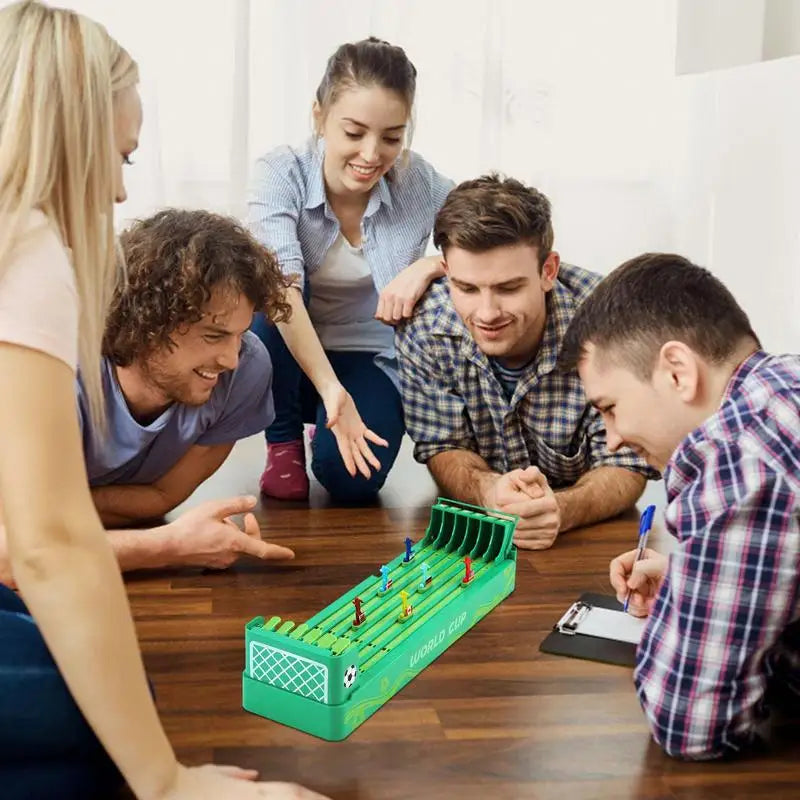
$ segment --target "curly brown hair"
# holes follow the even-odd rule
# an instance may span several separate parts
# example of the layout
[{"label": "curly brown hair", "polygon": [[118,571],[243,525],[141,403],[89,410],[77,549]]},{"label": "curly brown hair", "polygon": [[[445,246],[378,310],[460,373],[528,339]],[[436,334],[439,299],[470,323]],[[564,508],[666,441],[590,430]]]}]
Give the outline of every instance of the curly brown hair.
[{"label": "curly brown hair", "polygon": [[284,294],[290,283],[281,273],[275,256],[234,219],[203,210],[165,209],[146,219],[137,221],[119,237],[129,277],[116,292],[110,308],[104,336],[103,353],[119,366],[126,366],[162,347],[172,345],[171,335],[177,330],[199,321],[214,289],[220,288],[242,294],[273,323],[289,319],[290,309]]}]

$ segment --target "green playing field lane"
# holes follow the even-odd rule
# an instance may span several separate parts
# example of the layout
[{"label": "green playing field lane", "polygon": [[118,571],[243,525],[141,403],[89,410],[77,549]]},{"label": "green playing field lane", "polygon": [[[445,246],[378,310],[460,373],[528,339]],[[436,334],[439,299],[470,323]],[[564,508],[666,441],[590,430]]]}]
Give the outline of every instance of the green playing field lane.
[{"label": "green playing field lane", "polygon": [[[402,641],[448,602],[453,592],[458,590],[463,574],[463,557],[456,550],[449,552],[438,548],[434,540],[417,551],[412,562],[405,564],[400,560],[388,575],[392,582],[392,588],[383,596],[378,593],[382,579],[377,577],[373,586],[359,594],[362,600],[362,610],[368,619],[355,630],[352,626],[354,611],[351,599],[335,601],[331,606],[330,613],[310,629],[306,628],[301,640],[312,644],[329,635],[351,641],[359,646],[362,665],[362,670],[378,662],[395,643]],[[407,591],[414,610],[414,619],[402,624],[396,620],[402,607],[399,593],[403,590]],[[417,589],[421,579],[420,565],[423,561],[428,564],[433,586],[425,593]],[[475,576],[488,565],[477,557],[471,564]],[[402,626],[402,630],[392,632],[395,625]],[[472,551],[484,548],[473,547]]]},{"label": "green playing field lane", "polygon": [[[402,566],[402,561],[389,573],[389,577],[393,579],[392,592],[402,590],[419,581],[419,573],[418,564],[427,561],[432,568],[431,560],[435,557],[439,560],[446,556],[429,546],[421,549],[415,556],[408,566]],[[350,628],[354,613],[352,598],[340,599],[332,603],[329,615],[318,621],[314,628],[326,632],[343,633]],[[381,577],[376,577],[374,586],[363,592],[359,596],[362,600],[362,610],[367,613],[367,604],[375,598],[383,600],[378,594],[381,583]]]},{"label": "green playing field lane", "polygon": [[[353,637],[360,643],[370,644],[395,622],[401,608],[399,591],[408,591],[410,597],[426,595],[418,592],[418,586],[421,580],[421,573],[417,564],[416,568],[402,567],[398,570],[399,576],[387,594],[382,596],[377,593],[377,588],[370,592],[362,605],[362,609],[367,617],[365,622],[355,630],[351,626],[352,614],[334,628],[333,632],[343,634],[352,630]],[[449,579],[453,573],[460,573],[460,561],[453,562],[450,555],[439,552],[432,552],[429,558],[423,559],[428,563],[434,587]],[[376,584],[380,586],[380,578]]]},{"label": "green playing field lane", "polygon": [[[421,579],[421,573],[418,567],[413,570],[409,567],[399,568],[397,580],[392,576],[393,582],[390,590],[384,596],[377,593],[382,579],[377,579],[375,588],[364,594],[362,609],[368,619],[352,633],[361,641],[369,643],[379,631],[375,632],[374,625],[387,613],[397,615],[398,604],[400,600],[399,592],[405,590],[411,595],[416,591]],[[444,563],[449,560],[446,554],[433,552],[429,558],[423,559],[428,563],[430,570],[429,574],[435,582],[446,578],[451,568],[450,564]],[[352,612],[348,612],[347,616],[332,629],[334,633],[343,634],[350,629],[353,616]]]},{"label": "green playing field lane", "polygon": [[[305,634],[303,640],[309,643],[331,636],[355,643],[359,648],[362,669],[377,662],[386,654],[383,648],[403,640],[441,607],[445,606],[459,586],[463,573],[463,560],[454,552],[448,553],[425,546],[417,553],[412,566],[399,564],[390,573],[393,583],[389,592],[382,596],[377,593],[382,579],[376,578],[374,587],[362,593],[362,610],[368,618],[357,630],[352,627],[353,612],[349,602],[343,601],[331,609],[331,613]],[[414,618],[407,623],[399,623],[397,619],[401,608],[399,593],[402,589],[409,592],[409,601],[414,608]],[[425,593],[417,589],[421,579],[419,566],[423,561],[428,564],[433,586]],[[472,570],[476,576],[486,565],[480,561],[474,561]],[[394,627],[401,625],[403,631],[393,631]]]},{"label": "green playing field lane", "polygon": [[[446,607],[460,589],[462,577],[459,569],[458,574],[449,578],[445,584],[427,594],[416,593],[416,603],[412,602],[414,608],[413,619],[406,623],[398,622],[395,614],[393,624],[385,629],[379,637],[371,641],[372,647],[381,646],[380,650],[361,663],[362,672],[375,665],[384,657],[390,653],[392,648],[406,639],[429,620]],[[474,580],[491,565],[484,562],[473,563]]]},{"label": "green playing field lane", "polygon": [[[308,623],[302,623],[307,628],[301,640],[309,644],[316,642],[325,633],[332,632],[338,636],[342,636],[350,631],[354,634],[359,633],[351,629],[351,623],[354,616],[351,599],[345,600],[341,598],[330,605],[328,615],[317,622],[312,628],[308,629]],[[404,566],[400,560],[389,575],[393,582],[392,589],[383,597],[378,594],[381,583],[381,577],[376,578],[373,587],[359,595],[363,601],[362,610],[367,613],[368,603],[376,598],[381,601],[388,600],[398,591],[418,582],[420,572],[409,566]],[[442,560],[447,558],[447,554],[434,550],[431,545],[420,550],[412,563],[417,564],[426,560],[431,568]],[[370,608],[365,630],[369,628],[369,622],[375,608],[382,608],[373,604]],[[280,618],[274,617],[265,626],[279,624]]]}]

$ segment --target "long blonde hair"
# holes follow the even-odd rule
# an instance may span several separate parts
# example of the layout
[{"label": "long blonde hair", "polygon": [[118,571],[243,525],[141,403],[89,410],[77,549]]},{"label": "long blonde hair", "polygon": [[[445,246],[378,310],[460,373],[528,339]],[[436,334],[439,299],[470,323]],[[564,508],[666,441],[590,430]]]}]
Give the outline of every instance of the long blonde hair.
[{"label": "long blonde hair", "polygon": [[40,209],[58,232],[65,247],[69,249],[80,303],[79,362],[93,422],[104,425],[102,382],[100,375],[101,349],[106,313],[118,276],[113,221],[115,158],[119,158],[114,139],[113,94],[138,83],[137,64],[100,24],[70,10],[53,8],[28,0],[0,9],[0,213],[5,231],[0,241],[0,277],[5,269],[33,210]]}]

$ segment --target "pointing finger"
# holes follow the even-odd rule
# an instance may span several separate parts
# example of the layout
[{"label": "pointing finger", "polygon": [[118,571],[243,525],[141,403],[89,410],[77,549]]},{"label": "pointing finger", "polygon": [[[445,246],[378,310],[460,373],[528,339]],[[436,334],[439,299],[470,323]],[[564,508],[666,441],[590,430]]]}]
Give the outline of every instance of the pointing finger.
[{"label": "pointing finger", "polygon": [[236,538],[234,544],[234,548],[237,552],[249,555],[264,560],[286,560],[294,558],[294,553],[291,549],[278,545],[264,541],[260,538],[255,538],[244,533],[240,533]]}]

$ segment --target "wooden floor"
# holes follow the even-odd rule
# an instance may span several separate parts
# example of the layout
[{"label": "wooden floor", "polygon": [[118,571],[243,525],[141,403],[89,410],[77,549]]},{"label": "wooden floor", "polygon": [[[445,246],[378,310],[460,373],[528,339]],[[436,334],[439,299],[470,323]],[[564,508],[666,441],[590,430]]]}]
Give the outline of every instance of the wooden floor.
[{"label": "wooden floor", "polygon": [[[667,759],[649,739],[628,669],[540,654],[538,645],[564,610],[583,591],[607,592],[607,562],[635,541],[636,514],[632,511],[622,519],[564,535],[551,550],[534,554],[519,552],[516,591],[342,743],[328,743],[241,710],[241,674],[244,662],[243,627],[256,614],[303,621],[402,550],[404,536],[421,537],[435,493],[424,469],[413,463],[406,448],[382,495],[381,506],[364,509],[329,508],[320,487],[313,488],[310,506],[279,503],[259,510],[265,538],[294,547],[297,558],[289,567],[270,567],[248,562],[218,574],[188,572],[129,577],[128,588],[147,667],[169,735],[181,759],[189,763],[215,761],[257,768],[265,779],[299,781],[337,800],[478,800],[634,798],[684,800],[725,796],[726,800],[800,797],[800,735],[788,723],[778,730],[769,756],[723,764],[686,764]],[[223,470],[191,500],[255,490],[263,452],[260,440],[240,442]]]}]

